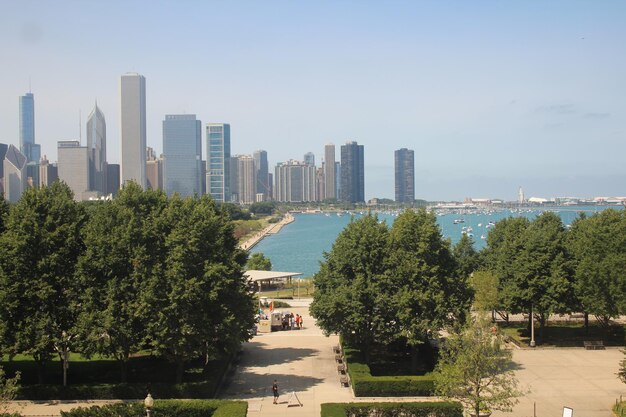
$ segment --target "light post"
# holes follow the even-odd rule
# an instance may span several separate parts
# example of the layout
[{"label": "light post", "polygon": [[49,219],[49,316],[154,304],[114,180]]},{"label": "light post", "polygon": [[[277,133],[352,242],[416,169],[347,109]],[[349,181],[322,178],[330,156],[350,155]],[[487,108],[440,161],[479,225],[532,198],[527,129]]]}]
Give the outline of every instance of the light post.
[{"label": "light post", "polygon": [[533,306],[531,303],[530,321],[531,319],[531,336],[530,347],[535,347],[536,345],[534,334],[534,317]]},{"label": "light post", "polygon": [[148,393],[144,401],[146,412],[147,417],[151,417],[151,410],[154,404],[154,400],[150,393]]}]

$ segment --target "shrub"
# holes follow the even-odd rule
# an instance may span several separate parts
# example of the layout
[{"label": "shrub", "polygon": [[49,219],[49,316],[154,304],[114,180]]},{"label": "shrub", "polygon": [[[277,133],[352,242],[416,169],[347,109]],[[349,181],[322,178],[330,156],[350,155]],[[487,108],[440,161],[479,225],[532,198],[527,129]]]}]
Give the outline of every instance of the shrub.
[{"label": "shrub", "polygon": [[[179,416],[190,417],[245,417],[247,413],[247,403],[243,401],[203,400],[156,400],[153,409],[156,415],[163,417],[175,417]],[[87,408],[79,408],[66,412],[61,412],[61,417],[136,417],[144,414],[144,405],[140,402],[135,403],[121,404],[114,404],[103,406],[95,406]]]},{"label": "shrub", "polygon": [[379,417],[463,417],[463,410],[461,404],[454,402],[415,402],[413,403],[327,403],[321,405],[321,417],[369,417],[372,415]]},{"label": "shrub", "polygon": [[434,392],[434,380],[431,374],[427,374],[422,376],[372,376],[368,365],[362,362],[360,352],[350,348],[344,347],[344,352],[347,365],[348,374],[349,373],[355,396],[360,397],[393,396],[432,396]]}]

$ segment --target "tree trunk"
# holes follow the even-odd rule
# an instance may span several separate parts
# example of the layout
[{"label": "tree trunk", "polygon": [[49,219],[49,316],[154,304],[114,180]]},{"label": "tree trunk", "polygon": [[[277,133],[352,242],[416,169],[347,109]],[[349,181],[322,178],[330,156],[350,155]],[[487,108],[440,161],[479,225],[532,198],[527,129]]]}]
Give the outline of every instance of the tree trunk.
[{"label": "tree trunk", "polygon": [[584,319],[585,333],[588,334],[589,332],[589,315],[586,311],[584,314]]},{"label": "tree trunk", "polygon": [[37,370],[38,384],[44,384],[45,380],[45,361],[37,356],[33,356],[37,364]]},{"label": "tree trunk", "polygon": [[177,384],[181,384],[182,382],[184,370],[184,361],[182,357],[177,357],[176,362],[177,367],[176,368],[176,382]]},{"label": "tree trunk", "polygon": [[120,359],[122,360],[118,360],[118,361],[120,368],[120,379],[121,383],[126,383],[127,381],[127,373],[128,361],[125,359]]},{"label": "tree trunk", "polygon": [[418,364],[419,354],[419,350],[417,345],[412,345],[411,348],[411,373],[413,374],[417,374]]}]

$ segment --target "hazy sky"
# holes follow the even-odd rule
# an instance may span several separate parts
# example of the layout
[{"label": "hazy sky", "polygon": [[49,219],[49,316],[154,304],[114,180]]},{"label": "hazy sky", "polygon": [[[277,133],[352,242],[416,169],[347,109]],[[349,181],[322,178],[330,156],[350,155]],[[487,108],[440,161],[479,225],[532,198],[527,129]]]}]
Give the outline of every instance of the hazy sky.
[{"label": "hazy sky", "polygon": [[320,166],[326,142],[338,146],[351,139],[365,145],[366,197],[394,197],[393,150],[404,147],[416,150],[416,198],[458,200],[468,196],[516,199],[518,186],[523,186],[527,196],[626,196],[626,1],[318,1],[50,1],[0,0],[0,142],[18,144],[18,97],[28,91],[30,78],[35,99],[36,141],[51,161],[56,160],[56,142],[79,137],[79,109],[82,113],[83,143],[86,119],[96,99],[106,118],[108,160],[119,163],[119,77],[126,72],[138,72],[146,76],[147,94],[148,146],[162,150],[162,122],[165,114],[196,114],[202,122],[230,122],[232,154],[250,154],[257,149],[266,149],[272,169],[276,162],[303,158],[304,152],[313,151]]}]

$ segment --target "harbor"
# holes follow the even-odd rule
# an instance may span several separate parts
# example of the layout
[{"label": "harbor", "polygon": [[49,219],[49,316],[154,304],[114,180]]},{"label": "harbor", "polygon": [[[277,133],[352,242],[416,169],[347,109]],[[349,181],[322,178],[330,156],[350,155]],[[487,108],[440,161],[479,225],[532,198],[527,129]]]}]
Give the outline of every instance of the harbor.
[{"label": "harbor", "polygon": [[269,235],[277,234],[281,231],[284,226],[291,223],[295,220],[294,216],[290,213],[286,213],[285,215],[279,222],[270,224],[264,228],[260,231],[255,233],[239,244],[240,248],[249,251],[253,248],[264,238]]}]

